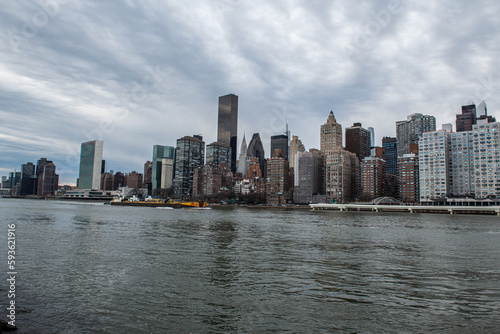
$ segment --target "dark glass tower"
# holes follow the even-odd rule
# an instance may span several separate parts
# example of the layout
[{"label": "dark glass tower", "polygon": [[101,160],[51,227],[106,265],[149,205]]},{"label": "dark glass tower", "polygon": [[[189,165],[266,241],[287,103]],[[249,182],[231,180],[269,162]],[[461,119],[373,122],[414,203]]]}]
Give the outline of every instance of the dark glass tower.
[{"label": "dark glass tower", "polygon": [[276,136],[271,136],[271,155],[273,156],[276,149],[279,149],[281,152],[281,156],[286,159],[288,160],[288,145],[289,141],[287,135],[274,135]]},{"label": "dark glass tower", "polygon": [[471,131],[472,131],[472,125],[476,124],[476,108],[475,104],[470,105],[462,106],[462,113],[457,115],[456,116],[456,132]]},{"label": "dark glass tower", "polygon": [[234,174],[236,172],[237,140],[238,112],[238,96],[232,94],[219,97],[218,122],[218,126],[217,141],[231,148],[231,170]]},{"label": "dark glass tower", "polygon": [[[162,159],[166,158],[170,159],[175,160],[175,148],[171,146],[155,145],[153,147],[152,170],[152,178],[151,180],[153,192],[156,189],[161,188],[161,181],[162,163]],[[171,177],[173,178],[173,174]]]},{"label": "dark glass tower", "polygon": [[365,157],[370,156],[370,152],[371,142],[372,133],[368,130],[362,127],[362,124],[358,122],[359,123],[354,123],[352,127],[346,128],[345,133],[345,140],[346,150],[356,154],[356,155],[361,162]]},{"label": "dark glass tower", "polygon": [[193,192],[193,180],[195,169],[204,165],[205,157],[205,142],[199,139],[199,136],[195,137],[186,136],[177,140],[177,145],[175,153],[175,174],[173,182],[174,190],[174,198],[188,198],[192,196]]},{"label": "dark glass tower", "polygon": [[35,166],[33,163],[29,162],[26,164],[22,164],[21,167],[21,183],[20,196],[34,195],[36,177],[35,179]]},{"label": "dark glass tower", "polygon": [[254,133],[248,147],[247,154],[250,157],[255,157],[259,159],[259,163],[262,175],[264,176],[266,174],[264,154],[264,149],[259,133]]},{"label": "dark glass tower", "polygon": [[384,159],[386,163],[385,167],[387,175],[388,174],[398,175],[397,156],[397,138],[393,137],[383,137],[382,141],[382,145],[384,149]]}]

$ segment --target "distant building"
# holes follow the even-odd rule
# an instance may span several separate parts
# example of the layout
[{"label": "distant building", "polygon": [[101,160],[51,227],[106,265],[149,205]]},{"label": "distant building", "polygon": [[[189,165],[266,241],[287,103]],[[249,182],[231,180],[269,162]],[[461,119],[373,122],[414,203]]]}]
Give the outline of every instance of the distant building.
[{"label": "distant building", "polygon": [[272,205],[278,205],[285,204],[290,199],[289,186],[290,188],[289,175],[289,169],[288,160],[281,156],[278,148],[271,158],[269,160],[267,166],[266,199],[266,203]]},{"label": "distant building", "polygon": [[79,181],[78,185],[79,189],[90,189],[99,190],[101,185],[102,166],[103,146],[103,141],[97,140],[86,142],[81,144],[80,166],[79,173]]},{"label": "distant building", "polygon": [[231,160],[231,147],[219,142],[214,142],[206,146],[206,164],[214,164],[220,166],[224,164],[232,171],[231,165],[232,161]]},{"label": "distant building", "polygon": [[379,197],[383,197],[383,185],[385,169],[385,160],[379,157],[365,157],[360,165],[361,175],[361,199],[364,201],[370,201]]},{"label": "distant building", "polygon": [[[162,184],[162,169],[163,159],[170,159],[171,161],[175,161],[176,150],[173,146],[153,145],[152,170],[152,181],[151,179],[152,186],[152,190],[154,193],[156,189],[160,189]],[[173,174],[169,174],[164,176],[167,178],[163,180],[163,184],[172,184],[174,175]]]},{"label": "distant building", "polygon": [[160,188],[163,189],[167,189],[172,187],[173,185],[174,173],[175,173],[174,166],[175,162],[174,159],[170,158],[163,158],[161,161],[161,175]]},{"label": "distant building", "polygon": [[199,167],[195,170],[193,178],[193,197],[207,197],[216,196],[224,193],[228,193],[232,191],[232,180],[233,178],[232,173],[225,163],[218,165],[211,163]]},{"label": "distant building", "polygon": [[416,204],[420,201],[419,190],[419,166],[418,155],[414,153],[409,153],[411,154],[406,154],[402,157],[398,158],[399,178],[399,193],[400,199],[403,203],[412,204]]},{"label": "distant building", "polygon": [[396,175],[398,174],[397,157],[398,157],[397,148],[397,138],[393,137],[383,137],[382,142],[382,146],[384,149],[384,159],[386,162],[386,173]]},{"label": "distant building", "polygon": [[51,162],[44,166],[42,171],[38,179],[38,189],[37,196],[53,196],[57,190],[58,184],[58,175],[56,175],[56,166]]},{"label": "distant building", "polygon": [[450,170],[449,165],[450,143],[450,134],[442,129],[437,131],[429,132],[423,134],[419,144],[419,153],[420,201],[430,203],[439,200],[446,200],[450,193]]},{"label": "distant building", "polygon": [[434,116],[425,115],[418,113],[410,114],[405,121],[400,121],[396,122],[397,151],[397,156],[400,157],[404,155],[410,153],[410,144],[418,144],[419,139],[422,135],[424,133],[436,130],[436,121]]},{"label": "distant building", "polygon": [[[325,124],[321,125],[320,134],[320,141],[321,139],[320,148],[321,152],[326,156],[343,148],[342,145],[342,125],[338,124],[332,110],[329,115]],[[325,162],[328,163],[328,161]]]},{"label": "distant building", "polygon": [[106,172],[102,174],[101,181],[101,190],[106,191],[117,190],[113,188],[113,182],[114,176],[113,174],[109,172]]},{"label": "distant building", "polygon": [[247,154],[248,149],[245,138],[244,134],[240,150],[240,154],[239,156],[237,172],[244,176],[245,176],[247,171],[248,167],[249,160]]},{"label": "distant building", "polygon": [[468,131],[472,131],[472,125],[476,124],[476,108],[475,104],[470,105],[462,106],[462,113],[457,115],[456,116],[456,131],[459,132]]},{"label": "distant building", "polygon": [[152,161],[147,161],[144,165],[144,174],[143,172],[144,177],[143,184],[144,188],[147,188],[149,194],[152,194],[152,168],[153,164]]},{"label": "distant building", "polygon": [[175,156],[175,174],[173,183],[174,187],[174,197],[177,198],[191,197],[193,194],[193,178],[196,169],[204,164],[205,158],[205,142],[198,136],[194,137],[186,136],[177,140],[177,144]]},{"label": "distant building", "polygon": [[370,156],[371,141],[371,137],[372,133],[368,130],[362,127],[362,124],[358,122],[359,123],[354,123],[352,127],[346,128],[345,133],[345,149],[350,152],[355,153],[358,158],[360,162],[366,157]]},{"label": "distant building", "polygon": [[478,124],[473,126],[472,130],[474,154],[474,167],[473,171],[475,179],[475,195],[476,199],[496,198],[500,198],[500,153],[499,149],[500,145],[500,123],[497,122],[489,123],[487,121],[483,123],[478,121]]},{"label": "distant building", "polygon": [[264,149],[259,133],[254,133],[248,147],[247,155],[250,157],[254,157],[258,159],[259,166],[263,177],[265,177],[265,153]]},{"label": "distant building", "polygon": [[325,124],[321,125],[320,132],[320,138],[321,152],[324,156],[325,164],[325,170],[324,187],[327,201],[332,202],[346,202],[351,201],[357,198],[359,194],[359,161],[355,153],[344,150],[342,146],[342,126],[338,124],[332,111],[331,111]]},{"label": "distant building", "polygon": [[284,159],[288,160],[288,136],[286,135],[273,135],[275,136],[271,136],[271,153],[275,152],[278,148],[280,150],[281,154],[281,155]]},{"label": "distant building", "polygon": [[451,165],[450,166],[450,195],[454,197],[475,197],[475,187],[474,148],[474,136],[471,127],[471,131],[463,131],[450,134],[450,152],[449,156]]},{"label": "distant building", "polygon": [[298,137],[299,136],[292,136],[292,138],[289,145],[289,162],[290,168],[295,168],[295,158],[298,153],[306,151],[305,147],[301,141]]},{"label": "distant building", "polygon": [[261,170],[261,169],[258,158],[254,157],[255,158],[250,158],[250,159],[246,175],[246,178],[262,178],[263,176]]},{"label": "distant building", "polygon": [[143,188],[143,174],[135,171],[133,171],[125,175],[124,180],[125,187],[134,188]]},{"label": "distant building", "polygon": [[113,190],[117,190],[122,187],[125,187],[125,176],[122,172],[118,171],[113,176]]},{"label": "distant building", "polygon": [[21,179],[20,194],[18,195],[22,196],[35,195],[35,182],[37,181],[35,171],[35,166],[33,163],[29,162],[21,165]]},{"label": "distant building", "polygon": [[238,96],[233,94],[222,96],[219,97],[218,118],[218,124],[217,141],[231,148],[231,170],[234,174],[236,171],[237,143],[238,112]]},{"label": "distant building", "polygon": [[294,203],[306,203],[306,204],[318,202],[314,199],[320,197],[324,200],[324,168],[325,168],[323,155],[316,151],[310,152],[298,152],[295,156],[295,160],[296,162],[294,170],[295,174],[294,189]]}]

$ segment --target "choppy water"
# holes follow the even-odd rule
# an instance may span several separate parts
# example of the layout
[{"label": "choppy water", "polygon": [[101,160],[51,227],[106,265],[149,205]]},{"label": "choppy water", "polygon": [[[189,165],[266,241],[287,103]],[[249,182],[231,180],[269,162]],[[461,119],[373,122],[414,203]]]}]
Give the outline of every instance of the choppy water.
[{"label": "choppy water", "polygon": [[[245,208],[222,208],[207,210],[173,210],[121,207],[64,202],[0,199],[1,236],[0,259],[2,306],[4,310],[7,286],[5,278],[7,223],[16,223],[17,261],[16,301],[18,333],[198,333],[249,332],[282,333],[401,333],[410,332],[485,333],[500,332],[500,217],[484,216],[346,212],[316,212],[297,210]],[[5,319],[6,310],[0,312],[0,318]]]}]

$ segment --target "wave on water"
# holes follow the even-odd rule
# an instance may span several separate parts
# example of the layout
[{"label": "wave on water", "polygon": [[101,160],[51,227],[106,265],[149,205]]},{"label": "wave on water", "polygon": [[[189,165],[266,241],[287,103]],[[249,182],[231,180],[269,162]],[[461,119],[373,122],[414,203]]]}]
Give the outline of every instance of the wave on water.
[{"label": "wave on water", "polygon": [[172,210],[175,208],[171,207],[156,207],[157,209],[161,209],[166,210],[164,209],[168,210]]}]

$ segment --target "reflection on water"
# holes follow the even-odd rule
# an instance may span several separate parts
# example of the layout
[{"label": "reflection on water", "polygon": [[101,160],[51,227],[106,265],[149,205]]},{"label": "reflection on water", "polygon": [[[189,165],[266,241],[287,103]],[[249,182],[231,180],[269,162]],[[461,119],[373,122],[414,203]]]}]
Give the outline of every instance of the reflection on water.
[{"label": "reflection on water", "polygon": [[[208,210],[161,210],[58,202],[0,199],[0,210],[3,225],[13,222],[17,224],[19,281],[17,297],[19,333],[129,332],[135,333],[276,332],[413,332],[486,333],[497,332],[500,327],[500,228],[497,217],[348,212],[317,212],[298,210],[224,207]],[[6,254],[6,247],[2,244],[2,253]]]}]

